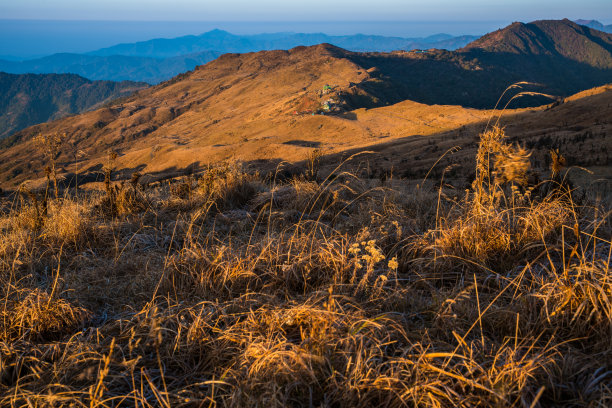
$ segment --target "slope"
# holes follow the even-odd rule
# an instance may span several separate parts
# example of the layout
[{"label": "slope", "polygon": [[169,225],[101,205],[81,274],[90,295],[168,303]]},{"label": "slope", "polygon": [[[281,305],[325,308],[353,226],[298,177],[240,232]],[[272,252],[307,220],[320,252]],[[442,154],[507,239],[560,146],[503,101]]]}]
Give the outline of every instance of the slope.
[{"label": "slope", "polygon": [[511,54],[527,56],[542,56],[559,57],[598,68],[607,69],[612,68],[612,34],[607,33],[582,26],[565,19],[561,21],[555,20],[543,20],[526,24],[520,23],[514,23],[506,28],[486,35],[466,46],[460,52],[476,51],[492,54]]},{"label": "slope", "polygon": [[[193,163],[203,164],[232,157],[246,160],[283,158],[290,160],[302,159],[309,148],[304,148],[303,140],[318,146],[334,139],[335,151],[374,142],[381,136],[353,117],[352,109],[384,103],[357,85],[365,82],[378,80],[374,71],[369,72],[345,57],[351,53],[329,45],[301,47],[288,51],[270,51],[248,54],[227,54],[208,64],[163,84],[144,90],[122,102],[105,108],[26,129],[18,134],[16,145],[1,152],[2,166],[0,173],[4,182],[18,183],[28,178],[42,177],[43,159],[40,147],[33,141],[37,133],[67,133],[66,150],[62,159],[68,167],[75,148],[88,154],[79,167],[83,169],[93,168],[105,162],[109,151],[118,151],[117,166],[131,169],[145,164],[148,172],[165,171],[172,168],[182,168]],[[338,109],[337,116],[311,115],[310,109],[318,109],[331,98]]]},{"label": "slope", "polygon": [[118,97],[126,96],[139,89],[145,88],[146,84],[131,82],[91,81],[79,76],[67,74],[58,75],[54,74],[42,75],[29,74],[25,75],[13,75],[0,72],[0,140],[16,131],[35,124],[77,113],[93,108]]},{"label": "slope", "polygon": [[[375,69],[379,80],[363,83],[364,89],[382,99],[392,103],[407,99],[429,104],[454,104],[479,108],[492,108],[509,84],[525,81],[540,85],[530,90],[558,97],[564,97],[582,90],[612,82],[612,35],[580,26],[567,20],[559,21],[537,21],[529,24],[515,23],[501,30],[488,34],[457,51],[429,50],[425,52],[355,53],[347,54],[346,58],[367,69]],[[543,97],[530,97],[514,101],[512,106],[535,106],[551,100]],[[503,107],[508,99],[501,101]]]},{"label": "slope", "polygon": [[[119,153],[118,166],[154,173],[171,171],[233,158],[244,160],[300,160],[315,146],[330,154],[406,135],[431,135],[484,120],[492,113],[468,108],[493,108],[505,88],[512,83],[525,80],[544,84],[538,89],[561,97],[612,81],[612,70],[590,65],[607,59],[588,59],[589,42],[598,44],[599,50],[607,50],[609,37],[567,21],[531,23],[527,28],[515,24],[503,31],[491,34],[459,52],[433,50],[425,52],[355,53],[327,44],[310,47],[297,47],[288,51],[268,51],[244,54],[227,54],[203,66],[106,108],[24,130],[15,136],[16,146],[3,154],[2,181],[15,184],[29,178],[42,176],[42,158],[32,140],[38,132],[67,134],[66,147],[89,154],[79,166],[84,169],[99,169],[111,150]],[[550,104],[551,98],[535,97],[515,100],[511,107]],[[518,48],[516,38],[529,39],[531,45]],[[577,47],[573,53],[570,45],[574,39],[585,46],[587,51]],[[370,115],[369,110],[383,107],[384,116]],[[460,105],[465,107],[444,108],[424,105]],[[75,153],[66,151],[66,160]],[[28,164],[37,160],[41,167]]]}]

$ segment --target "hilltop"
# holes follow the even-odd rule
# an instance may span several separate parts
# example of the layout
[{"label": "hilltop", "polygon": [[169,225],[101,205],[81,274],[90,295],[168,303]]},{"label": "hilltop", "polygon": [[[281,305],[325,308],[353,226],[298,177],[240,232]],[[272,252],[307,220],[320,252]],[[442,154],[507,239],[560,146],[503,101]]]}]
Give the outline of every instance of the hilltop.
[{"label": "hilltop", "polygon": [[561,58],[601,69],[612,69],[612,34],[596,30],[577,24],[566,19],[561,21],[553,20],[544,20],[526,24],[517,22],[503,29],[486,35],[474,41],[459,51],[464,53],[479,52],[490,54],[512,54],[532,57],[537,56],[547,56],[553,58]]},{"label": "hilltop", "polygon": [[38,75],[32,74],[16,75],[0,72],[0,139],[31,125],[57,119],[98,107],[111,100],[128,95],[147,86],[146,84],[131,82],[91,81],[77,75],[67,74],[56,74]]}]

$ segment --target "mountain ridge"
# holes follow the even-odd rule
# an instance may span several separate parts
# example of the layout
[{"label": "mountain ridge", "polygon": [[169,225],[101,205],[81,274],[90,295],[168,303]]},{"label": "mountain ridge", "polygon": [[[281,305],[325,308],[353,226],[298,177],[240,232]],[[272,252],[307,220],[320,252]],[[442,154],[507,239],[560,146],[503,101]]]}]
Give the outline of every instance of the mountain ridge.
[{"label": "mountain ridge", "polygon": [[83,54],[69,53],[60,53],[40,58],[18,61],[0,60],[0,71],[16,74],[31,73],[74,73],[92,80],[133,81],[157,84],[212,60],[226,52],[252,52],[275,49],[289,49],[301,45],[315,45],[321,43],[335,43],[340,46],[357,50],[374,50],[387,51],[403,48],[458,48],[473,40],[476,36],[460,36],[456,37],[446,34],[439,34],[419,39],[358,34],[350,36],[331,36],[321,33],[308,34],[304,33],[268,33],[246,36],[235,35],[223,30],[216,29],[197,36],[192,35],[174,38],[159,38],[137,43],[118,44],[112,47]]},{"label": "mountain ridge", "polygon": [[450,47],[454,49],[464,45],[478,37],[474,36],[459,36],[455,37],[443,34],[438,34],[423,38],[408,38],[358,34],[354,35],[334,36],[321,33],[267,33],[252,35],[237,35],[220,29],[216,29],[199,35],[192,35],[173,38],[161,38],[133,43],[120,44],[90,52],[89,55],[107,56],[112,55],[124,55],[146,57],[168,57],[208,50],[213,50],[226,53],[240,53],[280,49],[289,49],[298,46],[307,46],[322,43],[328,43],[354,51],[390,51],[402,49],[427,48],[439,48]]}]

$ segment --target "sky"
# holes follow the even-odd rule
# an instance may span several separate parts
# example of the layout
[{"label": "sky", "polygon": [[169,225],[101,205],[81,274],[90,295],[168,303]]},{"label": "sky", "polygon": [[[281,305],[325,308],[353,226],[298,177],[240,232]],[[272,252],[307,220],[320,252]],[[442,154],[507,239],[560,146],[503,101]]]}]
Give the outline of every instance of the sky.
[{"label": "sky", "polygon": [[593,18],[608,21],[612,20],[612,0],[430,0],[424,1],[402,0],[214,0],[0,0],[0,15],[4,19],[117,20],[173,20],[208,21],[212,20],[233,21],[275,20],[308,21],[325,20],[329,21],[354,20],[402,20],[407,21],[424,20],[467,20],[474,21],[508,19],[515,21],[523,21],[544,18]]}]

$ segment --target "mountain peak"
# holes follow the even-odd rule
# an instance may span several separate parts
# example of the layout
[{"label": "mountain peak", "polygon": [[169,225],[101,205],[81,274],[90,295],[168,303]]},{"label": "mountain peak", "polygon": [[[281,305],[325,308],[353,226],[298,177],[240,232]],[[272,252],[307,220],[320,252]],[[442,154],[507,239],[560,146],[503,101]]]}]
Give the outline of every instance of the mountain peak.
[{"label": "mountain peak", "polygon": [[200,35],[200,37],[211,37],[215,38],[224,37],[233,37],[234,35],[224,30],[216,28],[216,29],[211,30]]},{"label": "mountain peak", "polygon": [[227,53],[222,55],[215,60],[205,65],[197,67],[194,72],[197,77],[200,73],[221,72],[234,72],[238,70],[249,71],[256,73],[266,72],[271,69],[277,69],[281,66],[285,66],[302,62],[322,61],[330,58],[335,59],[342,58],[352,53],[351,52],[330,44],[324,43],[311,46],[299,46],[286,50],[269,50],[247,53]]},{"label": "mountain peak", "polygon": [[295,47],[290,50],[291,53],[304,53],[326,55],[334,56],[338,57],[343,56],[351,52],[342,48],[329,43],[322,43],[317,45],[309,46],[301,46]]},{"label": "mountain peak", "polygon": [[612,33],[612,24],[610,25],[605,25],[599,21],[592,19],[590,20],[580,19],[575,21],[575,23],[584,26],[597,30],[609,33]]},{"label": "mountain peak", "polygon": [[593,19],[589,20],[581,19],[577,19],[579,20],[575,20],[575,23],[592,28],[593,28],[604,31],[603,30],[605,26],[602,23],[598,21]]},{"label": "mountain peak", "polygon": [[612,68],[612,35],[577,24],[567,19],[562,20],[540,20],[528,23],[515,22],[504,28],[488,34],[464,47],[460,52],[476,52],[514,54],[519,55],[543,55],[553,57],[561,57],[602,68]]},{"label": "mountain peak", "polygon": [[467,51],[478,50],[488,52],[500,52],[516,54],[540,54],[547,53],[548,49],[541,42],[542,36],[529,25],[521,22],[514,22],[506,27],[485,35],[469,44],[459,51]]}]

